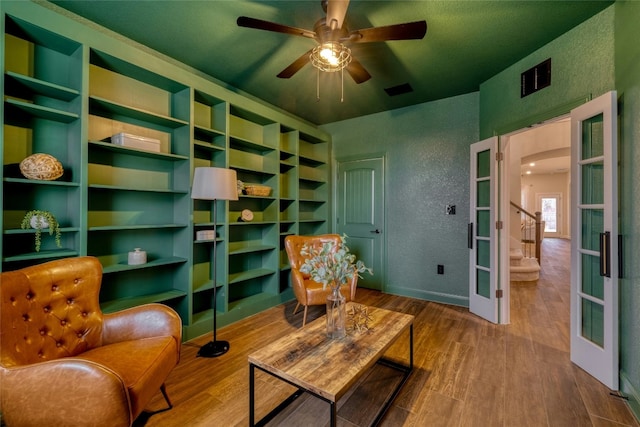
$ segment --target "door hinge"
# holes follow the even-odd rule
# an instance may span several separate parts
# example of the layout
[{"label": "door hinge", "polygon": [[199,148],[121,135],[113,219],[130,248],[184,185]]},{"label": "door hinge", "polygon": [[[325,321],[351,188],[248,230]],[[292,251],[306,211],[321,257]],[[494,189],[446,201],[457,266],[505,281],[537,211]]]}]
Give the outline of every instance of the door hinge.
[{"label": "door hinge", "polygon": [[496,229],[499,230],[503,229],[503,221],[496,221]]},{"label": "door hinge", "polygon": [[497,291],[496,289],[496,298],[503,298],[503,291],[502,289],[498,289]]},{"label": "door hinge", "polygon": [[496,152],[496,161],[502,161],[504,159],[503,152]]}]

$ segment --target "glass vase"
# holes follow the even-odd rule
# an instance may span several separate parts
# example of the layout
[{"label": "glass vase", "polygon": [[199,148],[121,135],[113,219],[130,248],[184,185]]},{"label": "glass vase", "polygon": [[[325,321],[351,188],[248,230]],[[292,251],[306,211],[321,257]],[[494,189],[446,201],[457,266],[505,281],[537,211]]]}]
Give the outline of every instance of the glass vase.
[{"label": "glass vase", "polygon": [[326,318],[327,336],[332,339],[341,338],[346,337],[346,300],[340,291],[340,286],[331,286],[331,293],[328,295],[326,303]]}]

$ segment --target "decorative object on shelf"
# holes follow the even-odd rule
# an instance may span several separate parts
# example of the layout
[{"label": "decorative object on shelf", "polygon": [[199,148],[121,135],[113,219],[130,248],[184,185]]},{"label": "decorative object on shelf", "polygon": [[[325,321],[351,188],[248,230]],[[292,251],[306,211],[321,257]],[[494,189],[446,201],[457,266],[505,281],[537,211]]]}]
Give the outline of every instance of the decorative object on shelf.
[{"label": "decorative object on shelf", "polygon": [[216,239],[217,235],[215,230],[200,230],[196,232],[196,240],[199,241],[212,240]]},{"label": "decorative object on shelf", "polygon": [[347,312],[347,320],[348,326],[346,330],[361,333],[367,333],[371,330],[369,327],[369,322],[373,320],[371,316],[368,311],[368,307],[361,304],[351,304]]},{"label": "decorative object on shelf", "polygon": [[238,219],[239,222],[249,222],[253,221],[254,217],[254,216],[253,212],[249,209],[243,209],[239,218]]},{"label": "decorative object on shelf", "polygon": [[128,252],[128,265],[137,265],[146,264],[147,262],[147,255],[146,251],[142,251],[141,248],[134,248],[134,251],[132,251]]},{"label": "decorative object on shelf", "polygon": [[19,167],[22,174],[28,179],[43,180],[54,180],[59,178],[63,175],[64,170],[60,162],[55,157],[48,154],[40,153],[36,153],[27,157],[20,162]]},{"label": "decorative object on shelf", "polygon": [[242,195],[245,194],[245,185],[243,181],[239,180],[237,180],[237,189],[238,195]]},{"label": "decorative object on shelf", "polygon": [[55,217],[51,212],[42,210],[31,210],[26,213],[22,221],[21,226],[22,229],[26,229],[31,228],[35,229],[35,248],[36,252],[39,252],[41,247],[41,236],[42,230],[49,229],[49,235],[55,235],[55,240],[57,247],[62,247],[61,242],[61,233],[59,224]]},{"label": "decorative object on shelf", "polygon": [[327,336],[331,338],[343,338],[346,334],[346,319],[345,299],[340,292],[340,285],[345,283],[355,275],[361,278],[360,273],[366,272],[373,274],[371,268],[367,268],[361,260],[357,260],[346,245],[347,235],[342,235],[340,245],[336,248],[336,243],[332,242],[323,243],[319,248],[305,244],[302,248],[301,254],[308,257],[300,268],[301,272],[308,274],[315,281],[323,284],[323,288],[331,285],[332,292],[327,298]]},{"label": "decorative object on shelf", "polygon": [[245,184],[245,191],[247,195],[256,196],[261,196],[265,197],[270,195],[271,190],[270,186],[251,184]]},{"label": "decorative object on shelf", "polygon": [[117,145],[124,146],[130,148],[134,148],[147,151],[156,152],[160,152],[160,140],[158,139],[140,136],[122,132],[117,134],[116,134],[111,137],[111,143]]},{"label": "decorative object on shelf", "polygon": [[[213,220],[215,230],[217,230],[217,211],[216,200],[238,200],[237,183],[237,175],[235,170],[223,168],[211,167],[197,167],[195,169],[191,194],[191,199],[208,200],[212,200]],[[228,341],[217,341],[217,280],[216,257],[217,239],[214,239],[212,259],[213,299],[212,303],[213,313],[213,340],[202,346],[198,352],[197,356],[202,357],[217,357],[224,354],[228,351],[230,346]]]}]

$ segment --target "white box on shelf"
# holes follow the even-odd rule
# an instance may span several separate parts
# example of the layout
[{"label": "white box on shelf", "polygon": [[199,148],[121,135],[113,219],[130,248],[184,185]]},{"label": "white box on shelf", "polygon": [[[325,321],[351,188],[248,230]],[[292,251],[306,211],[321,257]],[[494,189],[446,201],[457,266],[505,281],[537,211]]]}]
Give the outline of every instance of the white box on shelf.
[{"label": "white box on shelf", "polygon": [[142,150],[156,152],[160,152],[160,140],[153,138],[145,137],[122,132],[114,135],[111,138],[111,142],[116,145],[119,145],[131,148],[141,149]]},{"label": "white box on shelf", "polygon": [[215,230],[200,230],[196,232],[196,240],[200,241],[201,240],[213,240],[217,237],[216,236]]}]

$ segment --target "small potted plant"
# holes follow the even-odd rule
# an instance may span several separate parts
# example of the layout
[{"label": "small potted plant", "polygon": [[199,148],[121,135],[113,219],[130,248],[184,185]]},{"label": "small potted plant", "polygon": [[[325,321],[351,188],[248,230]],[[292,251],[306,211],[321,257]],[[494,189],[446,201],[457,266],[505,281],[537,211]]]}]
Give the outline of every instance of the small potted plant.
[{"label": "small potted plant", "polygon": [[345,299],[340,293],[340,286],[355,276],[362,277],[360,273],[366,272],[373,274],[372,269],[366,267],[362,260],[356,260],[356,256],[352,254],[346,244],[347,236],[343,234],[340,243],[328,242],[324,243],[319,248],[306,244],[301,249],[301,254],[307,257],[300,268],[301,272],[308,274],[315,282],[322,283],[324,289],[329,285],[332,291],[327,298],[327,335],[332,338],[343,338],[346,334],[346,316]]},{"label": "small potted plant", "polygon": [[35,248],[36,252],[40,252],[41,242],[41,236],[42,230],[49,229],[49,234],[53,236],[55,232],[55,242],[58,247],[62,247],[61,242],[61,233],[59,224],[55,217],[51,212],[42,210],[31,210],[26,213],[22,221],[21,226],[22,229],[26,229],[31,228],[35,229]]}]

